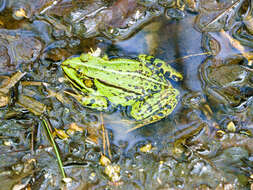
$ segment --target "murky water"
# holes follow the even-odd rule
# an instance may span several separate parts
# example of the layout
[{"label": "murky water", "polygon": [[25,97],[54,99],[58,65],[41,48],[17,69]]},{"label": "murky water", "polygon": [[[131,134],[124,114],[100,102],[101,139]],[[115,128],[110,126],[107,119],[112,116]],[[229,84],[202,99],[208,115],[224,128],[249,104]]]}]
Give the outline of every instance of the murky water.
[{"label": "murky water", "polygon": [[[55,4],[50,1],[8,1],[2,0],[0,8],[0,118],[0,179],[3,183],[0,189],[239,189],[252,189],[253,173],[253,117],[252,30],[251,32],[252,8],[252,1],[145,1],[141,2],[131,1],[55,1]],[[77,93],[65,78],[60,64],[69,57],[76,57],[85,52],[94,51],[98,48],[111,58],[128,58],[135,59],[140,54],[148,54],[165,61],[183,75],[183,80],[178,82],[170,81],[173,86],[180,91],[179,103],[171,114],[160,121],[129,132],[126,131],[135,126],[134,120],[128,117],[125,108],[119,108],[113,112],[107,113],[85,108],[66,92]],[[63,181],[56,157],[42,121],[45,117],[50,122],[57,146],[69,181]],[[110,160],[106,165],[101,161],[103,154]]]}]

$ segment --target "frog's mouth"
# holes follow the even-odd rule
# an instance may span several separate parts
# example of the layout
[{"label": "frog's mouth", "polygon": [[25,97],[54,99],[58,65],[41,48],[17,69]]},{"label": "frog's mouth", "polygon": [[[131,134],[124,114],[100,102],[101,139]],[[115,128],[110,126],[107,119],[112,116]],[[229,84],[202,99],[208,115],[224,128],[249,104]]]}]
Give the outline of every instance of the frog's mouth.
[{"label": "frog's mouth", "polygon": [[62,68],[64,76],[65,77],[72,83],[70,84],[73,84],[75,88],[79,89],[80,90],[84,89],[83,86],[74,80],[70,78],[65,69],[66,69],[70,70],[68,69],[75,70],[73,68],[69,67],[66,68],[66,66],[64,65],[65,68],[63,68]]}]

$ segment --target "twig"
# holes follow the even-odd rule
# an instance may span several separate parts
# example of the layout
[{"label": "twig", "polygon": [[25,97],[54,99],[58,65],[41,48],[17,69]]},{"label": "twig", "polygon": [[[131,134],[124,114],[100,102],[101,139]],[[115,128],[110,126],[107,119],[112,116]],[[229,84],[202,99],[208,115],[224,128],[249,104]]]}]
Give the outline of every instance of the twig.
[{"label": "twig", "polygon": [[52,131],[50,125],[49,121],[45,118],[42,118],[42,120],[46,129],[46,131],[49,137],[51,143],[53,147],[54,151],[56,155],[57,161],[60,168],[61,173],[63,178],[66,178],[66,176],[65,172],[63,168],[63,164],[61,158],[57,147],[51,132]]},{"label": "twig", "polygon": [[103,154],[106,155],[106,144],[105,141],[106,143],[105,133],[104,122],[103,117],[101,111],[100,113],[101,125],[102,131],[103,145]]},{"label": "twig", "polygon": [[106,137],[107,147],[109,157],[111,160],[112,157],[110,149],[110,143],[109,139],[108,132],[109,131],[105,130]]}]

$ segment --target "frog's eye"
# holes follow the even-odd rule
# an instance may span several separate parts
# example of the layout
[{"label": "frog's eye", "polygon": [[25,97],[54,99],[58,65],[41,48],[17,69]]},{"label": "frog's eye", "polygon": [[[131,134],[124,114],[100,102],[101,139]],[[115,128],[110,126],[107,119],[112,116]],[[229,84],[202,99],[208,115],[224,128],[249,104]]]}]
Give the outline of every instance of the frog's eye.
[{"label": "frog's eye", "polygon": [[84,85],[88,88],[92,88],[94,84],[92,80],[90,79],[86,79],[82,82],[84,82]]}]

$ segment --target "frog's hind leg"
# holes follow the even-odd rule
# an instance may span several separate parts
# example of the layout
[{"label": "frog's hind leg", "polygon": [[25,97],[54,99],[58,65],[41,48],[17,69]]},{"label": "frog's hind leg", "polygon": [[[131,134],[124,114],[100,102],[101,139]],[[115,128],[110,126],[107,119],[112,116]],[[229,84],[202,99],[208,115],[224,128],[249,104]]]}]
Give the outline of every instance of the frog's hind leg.
[{"label": "frog's hind leg", "polygon": [[150,67],[150,65],[155,66],[159,72],[158,74],[160,73],[164,75],[166,74],[170,75],[168,77],[176,81],[180,80],[184,79],[183,78],[182,74],[177,71],[173,68],[167,63],[164,61],[160,59],[156,59],[152,56],[149,56],[144,54],[140,54],[138,58],[142,63],[146,64],[147,67]]},{"label": "frog's hind leg", "polygon": [[183,79],[183,78],[182,74],[177,71],[173,68],[167,63],[159,59],[155,59],[153,62],[153,66],[154,64],[158,69],[159,67],[161,74],[162,72],[164,76],[166,74],[170,75],[168,76],[169,78],[175,80],[173,81],[178,81]]},{"label": "frog's hind leg", "polygon": [[152,95],[152,97],[149,97],[145,100],[137,102],[132,106],[131,115],[133,117],[137,120],[136,124],[138,124],[133,128],[131,128],[128,132],[132,131],[141,127],[158,121],[169,115],[175,108],[178,102],[177,97],[179,93],[177,89],[172,89],[170,90],[166,89],[159,93],[157,93]]}]

